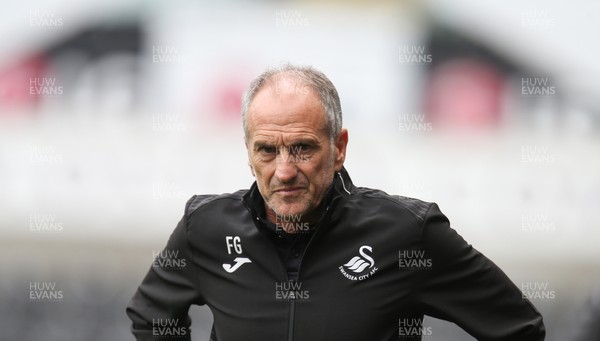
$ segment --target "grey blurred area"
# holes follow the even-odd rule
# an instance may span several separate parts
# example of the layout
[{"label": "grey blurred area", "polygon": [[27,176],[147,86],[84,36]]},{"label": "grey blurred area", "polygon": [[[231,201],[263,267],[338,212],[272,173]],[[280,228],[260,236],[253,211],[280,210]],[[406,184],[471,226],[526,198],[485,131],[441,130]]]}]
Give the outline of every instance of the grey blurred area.
[{"label": "grey blurred area", "polygon": [[[266,67],[286,61],[313,65],[330,77],[338,89],[350,138],[346,166],[356,184],[438,203],[461,235],[500,266],[545,316],[548,340],[589,340],[598,339],[600,270],[600,139],[600,43],[600,5],[589,1],[459,1],[455,0],[323,2],[307,1],[208,2],[88,1],[53,0],[6,3],[0,17],[0,340],[133,340],[124,308],[183,213],[185,201],[194,194],[231,192],[252,185],[242,135],[239,100],[246,85]],[[467,334],[451,323],[426,317],[431,333],[424,340],[472,340]],[[208,340],[213,317],[207,307],[192,308],[192,340]]]}]

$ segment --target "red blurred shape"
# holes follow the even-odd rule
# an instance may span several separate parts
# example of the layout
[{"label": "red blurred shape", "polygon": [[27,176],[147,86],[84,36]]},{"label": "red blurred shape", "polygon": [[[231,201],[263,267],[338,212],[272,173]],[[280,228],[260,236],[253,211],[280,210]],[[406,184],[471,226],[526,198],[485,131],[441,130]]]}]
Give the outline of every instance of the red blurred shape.
[{"label": "red blurred shape", "polygon": [[13,107],[33,105],[39,103],[40,96],[30,93],[30,83],[42,77],[46,74],[48,63],[47,59],[42,55],[37,55],[20,61],[3,70],[0,70],[0,106],[7,107]]},{"label": "red blurred shape", "polygon": [[505,76],[491,65],[483,62],[471,59],[461,59],[443,63],[432,71],[426,93],[426,103],[425,108],[428,119],[438,127],[463,128],[480,128],[496,126],[500,121],[505,85]]},{"label": "red blurred shape", "polygon": [[216,105],[217,111],[219,116],[226,119],[236,119],[239,117],[241,110],[241,98],[242,94],[245,89],[241,81],[237,79],[224,83],[217,87]]}]

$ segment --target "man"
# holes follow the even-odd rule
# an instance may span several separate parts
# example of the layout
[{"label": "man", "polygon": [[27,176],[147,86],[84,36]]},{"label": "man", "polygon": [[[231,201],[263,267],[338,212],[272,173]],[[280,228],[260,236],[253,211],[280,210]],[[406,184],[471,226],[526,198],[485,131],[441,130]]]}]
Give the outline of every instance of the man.
[{"label": "man", "polygon": [[326,76],[310,67],[287,66],[268,70],[252,82],[242,101],[245,139],[250,169],[256,181],[249,190],[241,190],[232,194],[194,196],[187,203],[184,216],[171,236],[159,263],[168,264],[167,260],[187,261],[180,267],[153,266],[128,305],[127,312],[133,322],[132,331],[138,340],[189,336],[188,310],[191,304],[208,304],[214,317],[211,340],[226,341],[342,341],[420,340],[422,335],[435,335],[431,329],[422,325],[423,316],[427,315],[454,322],[476,338],[487,340],[543,340],[545,331],[541,315],[497,266],[465,242],[449,225],[448,221],[435,204],[404,197],[392,196],[378,190],[354,186],[344,166],[348,133],[342,126],[341,106],[336,89]]}]

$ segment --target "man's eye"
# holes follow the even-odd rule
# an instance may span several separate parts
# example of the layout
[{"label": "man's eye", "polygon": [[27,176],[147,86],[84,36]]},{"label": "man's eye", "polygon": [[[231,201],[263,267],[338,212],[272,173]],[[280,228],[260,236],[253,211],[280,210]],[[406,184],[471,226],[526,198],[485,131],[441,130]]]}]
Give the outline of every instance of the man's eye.
[{"label": "man's eye", "polygon": [[306,152],[311,150],[312,148],[312,146],[307,144],[301,144],[300,147],[303,152]]},{"label": "man's eye", "polygon": [[311,146],[307,144],[298,144],[290,147],[290,153],[292,154],[305,153],[310,151],[311,150]]},{"label": "man's eye", "polygon": [[259,150],[261,153],[270,154],[277,152],[275,147],[267,146],[263,146],[259,148]]}]

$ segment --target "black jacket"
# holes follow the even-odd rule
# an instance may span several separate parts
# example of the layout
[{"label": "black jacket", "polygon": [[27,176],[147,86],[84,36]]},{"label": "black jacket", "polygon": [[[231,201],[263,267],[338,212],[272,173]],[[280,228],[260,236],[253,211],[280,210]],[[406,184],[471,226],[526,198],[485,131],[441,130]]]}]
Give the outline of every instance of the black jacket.
[{"label": "black jacket", "polygon": [[194,196],[187,203],[184,216],[129,303],[126,311],[133,322],[132,331],[138,340],[172,339],[184,340],[189,338],[188,308],[193,304],[209,306],[214,316],[212,339],[220,341],[365,341],[420,340],[422,335],[435,335],[435,331],[421,324],[424,315],[452,321],[479,340],[544,340],[545,331],[541,315],[497,266],[467,243],[452,228],[436,204],[399,196],[393,196],[374,189],[355,187],[344,168],[334,179],[332,196],[303,256],[297,282],[288,282],[286,269],[274,246],[258,223],[257,208],[264,204],[256,186],[230,194]]}]

